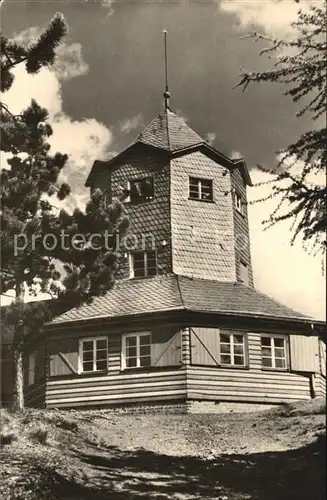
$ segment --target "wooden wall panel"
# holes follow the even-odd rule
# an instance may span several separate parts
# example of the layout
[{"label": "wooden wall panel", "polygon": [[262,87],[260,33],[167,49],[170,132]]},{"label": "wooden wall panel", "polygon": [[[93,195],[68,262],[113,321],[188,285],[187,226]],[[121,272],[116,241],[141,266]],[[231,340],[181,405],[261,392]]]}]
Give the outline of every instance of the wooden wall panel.
[{"label": "wooden wall panel", "polygon": [[319,345],[317,337],[308,337],[301,335],[291,335],[289,340],[290,344],[290,366],[292,370],[302,372],[319,372]]},{"label": "wooden wall panel", "polygon": [[259,378],[257,373],[254,373],[249,370],[221,369],[206,367],[194,367],[187,367],[187,397],[191,399],[201,399],[201,394],[204,399],[219,401],[232,401],[267,402],[278,402],[300,399],[307,399],[311,398],[309,377],[299,375],[288,372],[261,372]]},{"label": "wooden wall panel", "polygon": [[176,370],[160,369],[151,371],[129,372],[125,372],[108,375],[100,377],[82,377],[70,380],[54,380],[48,382],[46,392],[46,404],[48,408],[57,407],[94,406],[105,404],[117,404],[125,402],[136,403],[140,401],[151,401],[167,399],[185,399],[186,393],[186,377],[184,368],[180,368]]}]

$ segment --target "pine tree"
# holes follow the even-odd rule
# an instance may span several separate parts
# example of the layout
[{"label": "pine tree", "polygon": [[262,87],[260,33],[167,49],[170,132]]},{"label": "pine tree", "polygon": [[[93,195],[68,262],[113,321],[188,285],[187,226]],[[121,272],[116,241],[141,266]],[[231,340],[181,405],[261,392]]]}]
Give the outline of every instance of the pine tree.
[{"label": "pine tree", "polygon": [[[123,233],[128,224],[120,200],[109,206],[105,205],[103,193],[99,190],[95,191],[84,212],[77,208],[71,215],[64,210],[58,212],[51,203],[53,197],[63,201],[70,193],[70,187],[58,180],[69,156],[61,153],[50,154],[50,146],[47,140],[52,134],[47,111],[33,101],[19,116],[15,115],[2,102],[0,120],[1,148],[8,156],[8,167],[1,170],[0,200],[1,204],[1,257],[0,294],[15,289],[15,302],[7,308],[1,321],[14,330],[13,351],[14,373],[13,409],[20,411],[24,409],[23,353],[26,336],[35,332],[45,321],[66,310],[107,292],[113,284],[117,263],[117,255],[115,251],[115,237],[110,235]],[[24,64],[28,73],[36,74],[43,66],[51,66],[55,60],[55,50],[66,34],[67,28],[63,15],[56,14],[47,28],[35,43],[27,48],[1,35],[1,93],[11,89],[15,76],[13,70],[19,64]],[[26,288],[32,293],[36,290],[53,294],[54,300],[25,304],[24,297]],[[97,239],[90,246],[90,236],[98,233]]]},{"label": "pine tree", "polygon": [[[293,232],[292,243],[299,235],[305,243],[311,241],[318,248],[326,248],[327,212],[327,192],[326,185],[315,181],[315,177],[325,173],[327,164],[327,130],[325,124],[325,117],[327,100],[327,5],[326,0],[321,7],[311,6],[308,12],[299,10],[297,19],[292,25],[295,34],[293,39],[280,40],[255,33],[249,35],[257,41],[269,41],[269,47],[261,50],[260,55],[266,55],[275,62],[271,69],[260,72],[243,72],[239,85],[245,90],[250,83],[280,83],[286,86],[284,94],[291,97],[295,103],[303,103],[298,112],[297,118],[307,114],[312,117],[312,128],[303,134],[293,143],[289,145],[282,151],[282,158],[270,182],[273,184],[272,193],[268,198],[279,197],[280,200],[267,222],[270,226],[283,220],[291,220],[293,224]],[[300,171],[294,172],[294,165],[301,165]],[[323,126],[318,122],[324,122]]]}]

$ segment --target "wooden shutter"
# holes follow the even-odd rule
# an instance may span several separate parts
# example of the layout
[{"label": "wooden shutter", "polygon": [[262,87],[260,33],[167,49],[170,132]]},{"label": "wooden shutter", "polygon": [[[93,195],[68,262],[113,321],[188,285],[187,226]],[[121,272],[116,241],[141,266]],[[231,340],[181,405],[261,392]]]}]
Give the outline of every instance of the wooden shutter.
[{"label": "wooden shutter", "polygon": [[190,328],[191,334],[191,364],[197,365],[214,366],[219,365],[219,330],[214,328],[194,327]]},{"label": "wooden shutter", "polygon": [[318,372],[319,368],[319,362],[318,339],[317,337],[309,337],[302,335],[290,335],[290,366],[291,370],[305,372]]},{"label": "wooden shutter", "polygon": [[55,376],[77,374],[78,372],[78,352],[58,352],[54,354],[51,354],[50,359],[50,376]]},{"label": "wooden shutter", "polygon": [[160,331],[158,332],[153,332],[151,340],[151,365],[156,367],[171,366],[177,366],[181,364],[181,331],[174,332],[168,331]]},{"label": "wooden shutter", "polygon": [[326,344],[323,340],[319,339],[319,354],[320,368],[320,372],[322,375],[326,376]]}]

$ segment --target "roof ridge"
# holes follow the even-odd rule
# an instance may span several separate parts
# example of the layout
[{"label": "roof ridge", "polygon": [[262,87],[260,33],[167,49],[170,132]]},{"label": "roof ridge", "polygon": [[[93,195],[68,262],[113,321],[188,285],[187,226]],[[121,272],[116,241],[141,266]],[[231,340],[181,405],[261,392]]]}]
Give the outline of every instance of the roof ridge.
[{"label": "roof ridge", "polygon": [[184,309],[186,309],[186,305],[185,305],[182,292],[180,284],[179,279],[181,276],[179,275],[175,275],[176,277],[177,285],[181,301],[181,303]]}]

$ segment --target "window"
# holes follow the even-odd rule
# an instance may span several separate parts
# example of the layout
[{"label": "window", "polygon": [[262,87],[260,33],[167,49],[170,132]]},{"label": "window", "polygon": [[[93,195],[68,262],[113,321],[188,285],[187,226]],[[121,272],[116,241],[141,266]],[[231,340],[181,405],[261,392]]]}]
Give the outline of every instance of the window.
[{"label": "window", "polygon": [[189,198],[194,200],[209,201],[213,201],[213,185],[212,180],[195,178],[190,176],[189,181]]},{"label": "window", "polygon": [[248,267],[245,263],[241,261],[240,264],[240,281],[246,285],[250,284],[249,283]]},{"label": "window", "polygon": [[262,368],[287,369],[286,344],[286,338],[282,337],[270,336],[261,336],[261,348]]},{"label": "window", "polygon": [[36,350],[29,355],[28,362],[28,385],[32,385],[35,383],[36,365]]},{"label": "window", "polygon": [[133,368],[137,368],[146,367],[151,365],[151,333],[134,333],[132,334],[128,334],[123,336],[122,341],[122,369]]},{"label": "window", "polygon": [[137,204],[146,202],[152,200],[154,197],[154,184],[153,177],[144,177],[146,178],[137,179],[129,181],[128,184],[129,197],[124,201],[130,201],[131,204]]},{"label": "window", "polygon": [[80,341],[80,372],[91,372],[103,370],[107,370],[108,346],[108,342],[106,337],[98,337],[96,338],[90,338],[84,339]]},{"label": "window", "polygon": [[236,209],[240,214],[244,215],[244,206],[243,201],[241,196],[238,192],[234,192],[234,205]]},{"label": "window", "polygon": [[237,366],[246,366],[245,353],[245,338],[244,334],[226,333],[220,333],[220,365]]},{"label": "window", "polygon": [[154,276],[157,274],[156,252],[153,250],[150,251],[145,251],[135,252],[131,253],[130,268],[130,276],[133,278],[140,278]]}]

